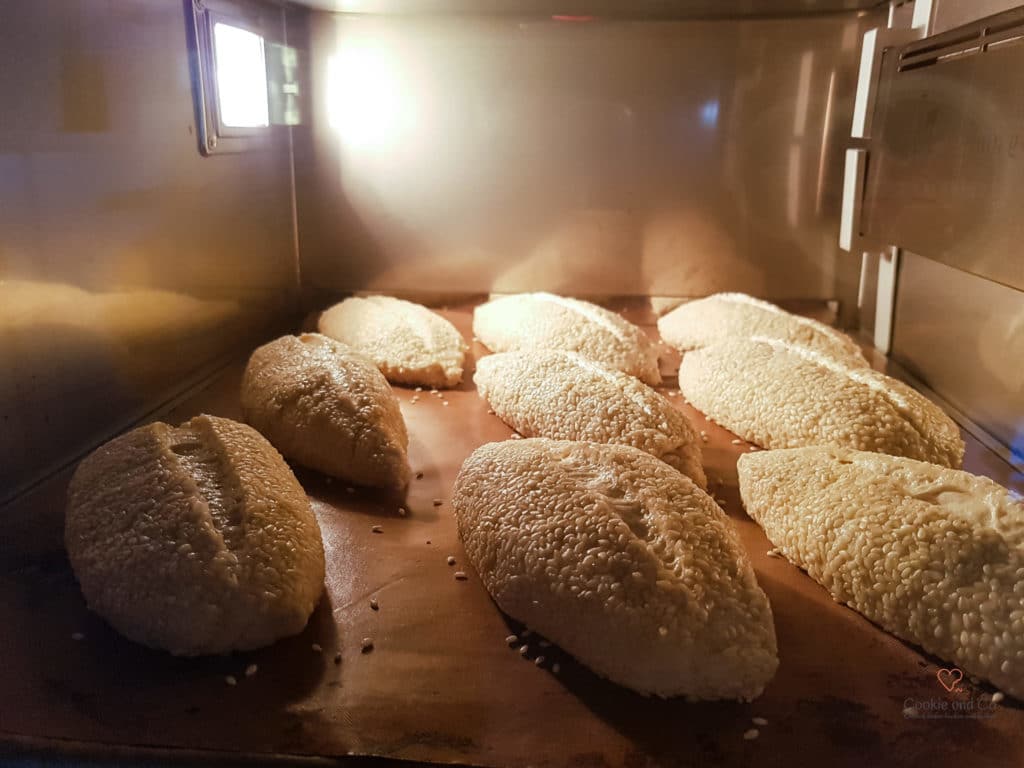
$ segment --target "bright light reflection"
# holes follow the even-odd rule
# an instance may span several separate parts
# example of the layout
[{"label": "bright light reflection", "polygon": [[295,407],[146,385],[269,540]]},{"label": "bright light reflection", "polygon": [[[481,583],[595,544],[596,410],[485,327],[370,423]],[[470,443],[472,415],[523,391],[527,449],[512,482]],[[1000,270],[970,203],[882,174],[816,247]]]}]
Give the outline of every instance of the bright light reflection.
[{"label": "bright light reflection", "polygon": [[263,38],[249,31],[218,22],[214,26],[214,39],[219,106],[221,122],[228,127],[260,127],[269,125],[269,114],[266,70]]},{"label": "bright light reflection", "polygon": [[413,120],[409,89],[404,87],[394,58],[378,47],[363,43],[348,43],[328,62],[327,103],[328,123],[338,133],[343,143],[354,149],[382,148],[394,144],[405,135]]},{"label": "bright light reflection", "polygon": [[707,128],[714,128],[717,124],[719,113],[719,103],[717,99],[713,99],[702,104],[699,111],[700,122]]}]

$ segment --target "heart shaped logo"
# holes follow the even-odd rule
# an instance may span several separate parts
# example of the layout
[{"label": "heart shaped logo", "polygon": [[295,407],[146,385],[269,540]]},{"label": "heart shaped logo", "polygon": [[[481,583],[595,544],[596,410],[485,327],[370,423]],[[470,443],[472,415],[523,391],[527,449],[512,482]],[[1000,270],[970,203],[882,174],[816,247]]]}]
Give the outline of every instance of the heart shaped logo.
[{"label": "heart shaped logo", "polygon": [[949,693],[955,690],[959,682],[963,679],[964,675],[963,671],[958,668],[953,668],[949,669],[943,668],[937,671],[936,675],[939,682]]}]

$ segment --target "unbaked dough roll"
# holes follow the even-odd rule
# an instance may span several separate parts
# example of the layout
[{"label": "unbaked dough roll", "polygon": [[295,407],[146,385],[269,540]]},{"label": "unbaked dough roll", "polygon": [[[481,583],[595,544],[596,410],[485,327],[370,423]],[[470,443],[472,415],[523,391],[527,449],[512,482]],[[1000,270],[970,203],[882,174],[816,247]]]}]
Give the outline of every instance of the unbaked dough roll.
[{"label": "unbaked dough roll", "polygon": [[90,608],[131,640],[178,655],[214,654],[260,647],[303,630],[323,591],[325,564],[320,530],[303,490],[278,452],[253,428],[227,419],[199,415],[177,428],[159,422],[135,429],[103,445],[80,463],[70,483],[64,537],[70,561]]},{"label": "unbaked dough roll", "polygon": [[771,609],[727,516],[692,480],[650,455],[629,446],[535,439],[486,444],[467,458],[456,481],[452,503],[467,554],[500,609],[555,642],[600,675],[640,693],[701,699],[750,699],[759,696],[779,665]]},{"label": "unbaked dough roll", "polygon": [[731,338],[759,336],[778,339],[807,347],[835,358],[852,367],[868,367],[867,362],[856,343],[846,335],[818,321],[789,313],[774,305],[740,293],[720,293],[701,299],[685,303],[659,319],[657,325],[662,338],[673,347],[684,351],[702,347]]},{"label": "unbaked dough roll", "polygon": [[738,465],[740,492],[747,511],[787,559],[804,569],[834,597],[892,633],[1024,699],[1024,504],[990,479],[909,459],[828,447],[811,447],[742,455]]},{"label": "unbaked dough roll", "polygon": [[631,445],[661,459],[690,477],[702,489],[706,489],[706,477],[702,467],[700,441],[696,431],[682,412],[672,406],[667,399],[634,377],[573,353],[546,351],[493,354],[478,361],[474,380],[480,393],[500,418],[524,436]]},{"label": "unbaked dough roll", "polygon": [[784,448],[823,444],[879,452],[960,467],[965,447],[956,424],[937,406],[909,386],[873,370],[846,365],[807,348],[773,339],[755,338],[719,342],[684,354],[679,373],[679,387],[693,405],[718,423],[748,441],[766,448]]},{"label": "unbaked dough roll", "polygon": [[398,402],[385,378],[370,360],[343,344],[318,334],[305,334],[299,337],[287,335],[258,348],[251,356],[243,378],[241,400],[245,419],[265,435],[286,457],[311,468],[362,486],[401,488],[408,483],[410,473],[407,457],[408,435]]},{"label": "unbaked dough roll", "polygon": [[457,330],[448,320],[418,304],[386,296],[350,297],[321,313],[318,326],[321,333],[344,343],[373,361],[389,381],[398,384],[445,388],[456,387],[461,381],[468,346]]},{"label": "unbaked dough roll", "polygon": [[530,351],[549,349],[573,352],[630,374],[653,386],[661,383],[656,345],[644,332],[615,313],[590,303],[545,293],[529,293],[502,297],[477,307],[474,313],[473,330],[476,337],[493,352]]}]

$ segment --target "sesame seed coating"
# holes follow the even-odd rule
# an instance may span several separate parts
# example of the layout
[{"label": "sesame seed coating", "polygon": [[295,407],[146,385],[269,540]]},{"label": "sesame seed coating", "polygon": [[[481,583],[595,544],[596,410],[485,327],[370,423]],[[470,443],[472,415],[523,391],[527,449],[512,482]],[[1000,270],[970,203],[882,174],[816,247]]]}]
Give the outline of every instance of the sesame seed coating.
[{"label": "sesame seed coating", "polygon": [[486,444],[467,458],[456,481],[452,503],[468,556],[497,605],[512,617],[536,629],[599,674],[641,693],[708,699],[750,699],[759,695],[778,665],[771,609],[727,516],[689,478],[648,454],[628,446],[536,439]]},{"label": "sesame seed coating", "polygon": [[892,454],[959,468],[965,447],[957,426],[940,408],[909,386],[870,369],[852,368],[811,350],[772,339],[732,339],[684,354],[678,379],[696,407],[718,423],[748,441],[767,448],[788,448],[809,445],[829,445]]},{"label": "sesame seed coating", "polygon": [[462,378],[468,346],[457,330],[448,320],[419,304],[386,296],[349,297],[322,313],[318,325],[319,332],[348,345],[371,360],[389,381],[398,384],[448,388],[457,386]]},{"label": "sesame seed coating", "polygon": [[572,353],[543,350],[489,355],[478,361],[474,380],[481,395],[486,398],[499,417],[524,436],[630,445],[654,455],[690,477],[702,488],[706,488],[706,479],[701,463],[701,451],[696,431],[686,416],[657,392],[634,377]]},{"label": "sesame seed coating", "polygon": [[868,367],[867,362],[856,343],[847,335],[821,322],[789,313],[772,304],[741,293],[720,293],[701,299],[684,303],[658,320],[659,333],[668,344],[683,351],[699,348],[732,338],[759,336],[785,341],[803,346],[840,360],[852,367]]},{"label": "sesame seed coating", "polygon": [[246,420],[264,434],[284,455],[308,467],[362,485],[378,487],[404,487],[410,475],[407,457],[408,438],[399,403],[384,377],[369,359],[339,342],[318,334],[305,334],[300,337],[285,336],[258,348],[251,356],[242,382],[241,399]]},{"label": "sesame seed coating", "polygon": [[748,514],[761,525],[770,540],[792,562],[825,587],[837,602],[846,604],[890,632],[1019,697],[1024,697],[1024,504],[989,479],[927,463],[873,453],[821,447],[744,454],[739,461],[740,490]]},{"label": "sesame seed coating", "polygon": [[653,386],[661,383],[657,346],[641,329],[614,313],[591,303],[540,292],[501,297],[479,306],[474,311],[473,332],[491,352],[526,351],[549,349],[573,352],[632,375]]},{"label": "sesame seed coating", "polygon": [[175,428],[160,421],[131,431],[100,447],[80,463],[70,483],[64,544],[88,605],[129,639],[185,657],[257,648],[303,630],[324,589],[325,561],[320,529],[301,487],[279,453],[253,428],[221,417],[199,416]]}]

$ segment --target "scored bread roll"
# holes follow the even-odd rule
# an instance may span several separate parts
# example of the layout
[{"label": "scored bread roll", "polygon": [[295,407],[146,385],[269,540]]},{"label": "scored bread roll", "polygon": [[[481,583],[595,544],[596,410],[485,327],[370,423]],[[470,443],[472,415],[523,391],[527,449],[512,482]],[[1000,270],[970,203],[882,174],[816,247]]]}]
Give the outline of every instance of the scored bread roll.
[{"label": "scored bread roll", "polygon": [[752,699],[760,694],[778,666],[772,611],[728,518],[716,504],[687,477],[648,454],[630,446],[534,439],[485,444],[466,460],[456,480],[452,504],[467,554],[495,602],[503,611],[554,641],[598,674],[640,693],[703,699]]},{"label": "scored bread roll", "polygon": [[657,392],[630,375],[572,353],[545,351],[501,353],[487,356],[478,361],[474,380],[480,393],[489,403],[496,415],[524,436],[631,445],[661,459],[690,477],[701,489],[706,489],[707,481],[701,462],[701,450],[698,434],[685,415]]},{"label": "scored bread roll", "polygon": [[804,346],[833,357],[852,367],[868,367],[867,362],[856,343],[846,335],[821,322],[789,313],[774,305],[741,293],[721,293],[683,304],[659,319],[657,325],[662,338],[671,346],[683,351],[703,347],[729,338],[758,336],[777,339]]},{"label": "scored bread roll", "polygon": [[785,448],[812,445],[831,445],[897,455],[959,468],[965,447],[956,424],[936,405],[907,385],[870,369],[851,367],[807,348],[774,339],[754,338],[719,342],[684,354],[679,371],[679,388],[696,408],[743,439],[766,448]]},{"label": "scored bread roll", "polygon": [[515,295],[495,299],[477,307],[474,312],[473,333],[492,352],[531,351],[549,349],[573,352],[634,376],[653,386],[661,383],[656,345],[644,332],[615,313],[590,303],[541,292]]},{"label": "scored bread roll", "polygon": [[1024,505],[1001,486],[984,477],[909,459],[829,447],[811,447],[742,455],[738,467],[741,497],[749,515],[763,528],[768,538],[790,561],[804,569],[835,598],[891,632],[1022,699],[1024,693]]},{"label": "scored bread roll", "polygon": [[361,485],[399,489],[408,484],[410,472],[407,457],[408,436],[398,401],[384,377],[370,360],[343,344],[319,334],[280,337],[254,351],[245,370],[241,390],[241,402],[246,421],[260,431],[286,457],[313,469]]},{"label": "scored bread roll", "polygon": [[449,321],[421,305],[387,296],[350,297],[321,313],[318,325],[319,332],[344,343],[373,361],[389,381],[398,384],[445,388],[456,387],[461,381],[468,347],[461,335]]},{"label": "scored bread roll", "polygon": [[71,564],[90,608],[131,640],[178,655],[191,656],[257,648],[302,631],[324,588],[325,562],[320,530],[303,490],[278,452],[256,430],[231,420],[202,415],[176,427],[159,422],[135,429],[101,446],[80,463],[70,483],[65,525],[65,542]]}]

